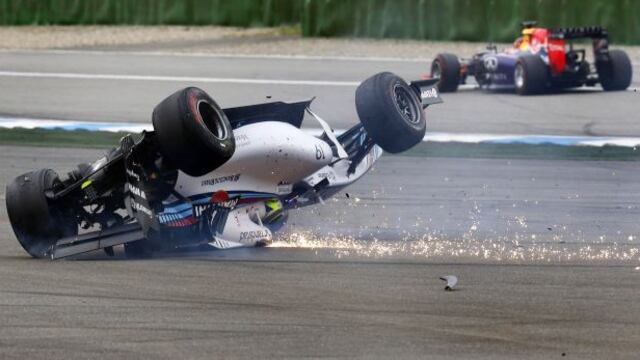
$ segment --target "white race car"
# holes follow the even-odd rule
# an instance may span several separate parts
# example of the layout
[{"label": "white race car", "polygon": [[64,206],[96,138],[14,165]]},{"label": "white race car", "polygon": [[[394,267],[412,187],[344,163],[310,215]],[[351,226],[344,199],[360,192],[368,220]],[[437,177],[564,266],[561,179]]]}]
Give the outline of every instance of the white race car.
[{"label": "white race car", "polygon": [[[321,202],[364,175],[385,150],[394,154],[407,150],[422,140],[427,129],[423,109],[429,105],[442,102],[434,86],[436,80],[416,81],[409,84],[393,73],[385,72],[373,76],[362,83],[356,91],[356,108],[361,122],[340,135],[335,135],[329,125],[309,109],[311,101],[289,103],[277,102],[226,109],[222,109],[202,90],[192,87],[178,91],[164,100],[154,109],[152,117],[154,131],[123,137],[118,147],[91,164],[81,164],[62,179],[51,169],[41,169],[18,176],[6,189],[6,201],[9,218],[18,241],[31,256],[55,259],[100,249],[113,256],[113,246],[124,244],[127,257],[148,257],[154,252],[187,247],[208,245],[218,248],[268,245],[272,240],[273,232],[285,224],[288,210]],[[306,112],[318,121],[324,133],[317,137],[299,129]]]}]

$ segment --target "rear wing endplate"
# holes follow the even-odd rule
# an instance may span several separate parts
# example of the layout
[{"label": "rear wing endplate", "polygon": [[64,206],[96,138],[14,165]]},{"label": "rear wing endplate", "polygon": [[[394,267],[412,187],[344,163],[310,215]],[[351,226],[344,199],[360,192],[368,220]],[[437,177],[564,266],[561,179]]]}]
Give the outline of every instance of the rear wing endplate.
[{"label": "rear wing endplate", "polygon": [[428,79],[426,80],[418,80],[410,82],[411,88],[415,90],[421,100],[423,109],[427,107],[434,104],[443,103],[443,101],[440,97],[439,92],[437,86],[438,79]]},{"label": "rear wing endplate", "polygon": [[588,38],[597,39],[608,38],[608,34],[607,30],[599,26],[590,26],[586,27],[575,27],[561,28],[551,29],[549,32],[549,37],[569,40],[572,39]]}]

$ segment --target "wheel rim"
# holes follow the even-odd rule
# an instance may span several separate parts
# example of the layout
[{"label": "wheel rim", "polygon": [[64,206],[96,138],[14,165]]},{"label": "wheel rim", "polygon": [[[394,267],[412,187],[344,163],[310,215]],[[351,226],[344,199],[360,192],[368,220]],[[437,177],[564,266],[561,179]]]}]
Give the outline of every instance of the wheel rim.
[{"label": "wheel rim", "polygon": [[523,88],[524,86],[525,79],[524,78],[524,72],[523,68],[521,64],[517,64],[515,70],[514,74],[514,78],[515,84],[517,88]]},{"label": "wheel rim", "polygon": [[404,118],[411,123],[414,124],[418,123],[420,121],[419,112],[415,102],[412,94],[404,87],[400,84],[396,84],[393,90],[395,97],[395,102],[397,110],[401,113]]},{"label": "wheel rim", "polygon": [[222,121],[222,115],[211,104],[204,100],[200,100],[197,105],[197,109],[199,114],[208,130],[211,132],[214,137],[220,140],[224,140],[228,137],[228,133]]},{"label": "wheel rim", "polygon": [[436,79],[440,79],[442,71],[440,65],[438,61],[434,61],[432,64],[431,69],[431,78]]}]

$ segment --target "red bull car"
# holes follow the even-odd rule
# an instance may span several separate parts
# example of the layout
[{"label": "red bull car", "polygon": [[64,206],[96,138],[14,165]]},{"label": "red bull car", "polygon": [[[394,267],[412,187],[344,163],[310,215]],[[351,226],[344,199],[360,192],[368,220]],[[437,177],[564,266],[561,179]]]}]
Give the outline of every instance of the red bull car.
[{"label": "red bull car", "polygon": [[[536,27],[536,22],[524,22],[521,36],[514,43],[514,47],[500,52],[494,45],[489,45],[486,51],[474,55],[469,59],[459,59],[456,55],[445,53],[439,54],[433,61],[431,67],[431,77],[438,80],[438,87],[441,92],[455,92],[460,84],[465,84],[468,76],[473,76],[480,88],[497,90],[514,89],[520,95],[540,94],[552,90],[589,86],[600,84],[605,91],[620,91],[628,88],[632,78],[632,67],[630,59],[623,50],[609,50],[607,31],[601,27],[585,27],[550,29]],[[574,42],[590,38],[593,50],[593,63],[587,62],[587,50],[574,48]]]}]

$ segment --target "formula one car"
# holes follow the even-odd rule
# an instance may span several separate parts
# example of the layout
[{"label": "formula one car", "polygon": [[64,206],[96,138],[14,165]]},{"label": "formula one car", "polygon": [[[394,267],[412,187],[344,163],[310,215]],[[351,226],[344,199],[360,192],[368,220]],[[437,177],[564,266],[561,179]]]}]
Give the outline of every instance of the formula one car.
[{"label": "formula one car", "polygon": [[[516,40],[513,48],[499,52],[495,46],[489,45],[486,51],[476,54],[470,59],[459,60],[456,55],[444,53],[437,56],[431,66],[431,77],[439,80],[438,87],[441,92],[455,92],[460,84],[465,84],[467,76],[473,76],[480,87],[487,89],[514,89],[520,95],[538,94],[551,90],[585,86],[593,86],[599,83],[605,91],[625,90],[631,84],[632,68],[630,60],[626,53],[620,50],[608,50],[608,32],[600,27],[589,27],[548,29],[535,27],[536,22],[524,22],[521,37]],[[590,64],[586,59],[586,50],[573,48],[573,41],[586,38],[591,39],[595,64]]]},{"label": "formula one car", "polygon": [[[199,246],[221,248],[268,245],[272,240],[273,232],[283,226],[290,209],[315,204],[335,194],[364,175],[385,150],[393,154],[407,150],[422,140],[426,130],[424,107],[441,102],[434,81],[416,81],[409,84],[394,74],[385,71],[362,82],[356,92],[356,109],[361,122],[337,136],[327,123],[308,109],[312,100],[292,103],[277,102],[223,109],[201,89],[190,87],[176,92],[157,105],[152,114],[153,131],[123,137],[118,147],[91,164],[81,164],[62,179],[51,169],[36,170],[19,176],[6,188],[6,202],[9,218],[19,243],[33,257],[59,258],[99,249],[113,255],[113,246],[123,244],[127,257],[146,257],[157,251]],[[299,129],[306,112],[320,123],[323,133],[317,137]]]}]

